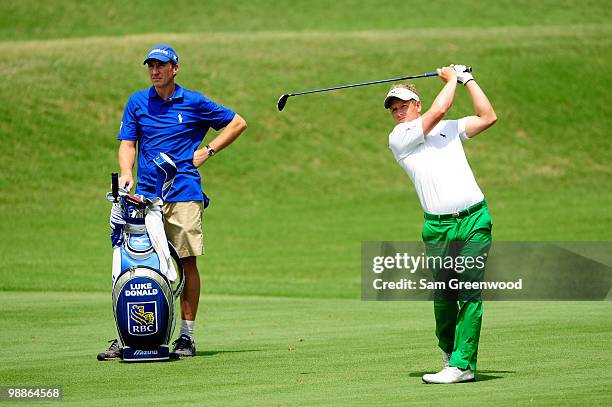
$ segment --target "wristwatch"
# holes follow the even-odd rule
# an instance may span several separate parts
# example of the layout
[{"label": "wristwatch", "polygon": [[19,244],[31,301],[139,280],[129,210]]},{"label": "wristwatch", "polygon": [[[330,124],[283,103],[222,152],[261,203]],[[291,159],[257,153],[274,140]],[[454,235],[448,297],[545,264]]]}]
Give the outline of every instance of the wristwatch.
[{"label": "wristwatch", "polygon": [[215,150],[211,147],[208,145],[206,145],[205,148],[207,151],[209,156],[211,157],[215,155]]}]

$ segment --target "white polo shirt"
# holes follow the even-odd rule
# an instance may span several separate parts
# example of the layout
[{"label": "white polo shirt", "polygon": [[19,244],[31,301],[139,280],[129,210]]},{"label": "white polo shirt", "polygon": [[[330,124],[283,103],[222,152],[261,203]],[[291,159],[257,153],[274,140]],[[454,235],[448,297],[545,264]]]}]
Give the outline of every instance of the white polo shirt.
[{"label": "white polo shirt", "polygon": [[465,155],[461,141],[469,139],[465,133],[465,119],[440,121],[425,138],[423,133],[421,117],[409,122],[398,124],[389,135],[389,146],[399,164],[412,180],[424,211],[431,214],[450,214],[467,208],[483,200],[484,196],[477,183]]}]

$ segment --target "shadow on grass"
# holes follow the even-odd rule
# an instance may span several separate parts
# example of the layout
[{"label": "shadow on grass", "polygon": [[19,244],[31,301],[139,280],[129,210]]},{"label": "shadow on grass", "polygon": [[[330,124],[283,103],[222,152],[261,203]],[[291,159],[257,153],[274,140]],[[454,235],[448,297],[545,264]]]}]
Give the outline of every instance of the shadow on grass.
[{"label": "shadow on grass", "polygon": [[[476,374],[475,382],[479,382],[504,378],[506,376],[494,375],[495,374],[510,374],[515,373],[515,371],[497,370],[478,370]],[[425,371],[423,372],[413,372],[409,373],[409,377],[421,377],[425,374],[430,373],[436,373],[432,371]]]},{"label": "shadow on grass", "polygon": [[166,363],[170,363],[180,361],[180,359],[178,358],[169,358],[171,359],[161,360],[146,360],[132,361],[118,360],[117,363],[128,365],[141,365],[145,364]]},{"label": "shadow on grass", "polygon": [[200,351],[196,351],[196,356],[213,356],[218,354],[231,353],[257,352],[262,350],[260,349],[246,349],[244,350],[222,350]]},{"label": "shadow on grass", "polygon": [[[476,373],[476,381],[485,381],[503,378],[507,375],[506,374],[512,374],[516,372],[514,371],[496,370],[478,370]],[[500,374],[504,374],[503,376],[490,374],[489,373]]]},{"label": "shadow on grass", "polygon": [[[218,354],[229,353],[257,352],[262,350],[260,349],[246,349],[244,350],[224,350],[202,351],[196,351],[196,356],[213,356]],[[179,356],[172,357],[172,352],[170,359],[161,361],[147,360],[141,360],[136,364],[151,363],[160,363],[158,362],[166,363],[179,361],[185,359],[177,357]],[[133,364],[136,362],[128,362],[123,360],[119,360],[120,363]]]}]

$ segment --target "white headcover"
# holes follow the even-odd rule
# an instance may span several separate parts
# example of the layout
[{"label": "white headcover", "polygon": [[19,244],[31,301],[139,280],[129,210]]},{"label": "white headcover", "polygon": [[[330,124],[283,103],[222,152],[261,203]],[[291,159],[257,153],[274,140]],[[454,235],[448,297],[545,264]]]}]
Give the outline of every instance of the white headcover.
[{"label": "white headcover", "polygon": [[163,200],[160,198],[155,198],[147,209],[147,212],[145,216],[145,223],[147,231],[153,247],[159,258],[160,262],[160,271],[168,278],[170,282],[174,282],[178,276],[172,260],[168,246],[168,243],[164,229],[162,214],[162,210]]}]

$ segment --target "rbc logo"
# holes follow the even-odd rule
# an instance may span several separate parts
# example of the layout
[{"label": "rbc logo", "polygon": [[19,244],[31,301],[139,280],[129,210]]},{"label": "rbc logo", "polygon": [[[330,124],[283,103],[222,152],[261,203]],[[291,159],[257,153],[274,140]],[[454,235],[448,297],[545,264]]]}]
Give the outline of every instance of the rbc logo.
[{"label": "rbc logo", "polygon": [[157,333],[157,321],[156,317],[157,313],[157,305],[155,301],[151,301],[149,302],[127,303],[129,319],[128,320],[128,329],[130,334],[140,336],[152,335]]}]

